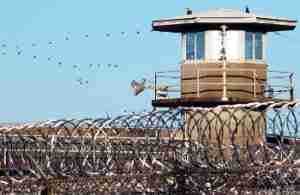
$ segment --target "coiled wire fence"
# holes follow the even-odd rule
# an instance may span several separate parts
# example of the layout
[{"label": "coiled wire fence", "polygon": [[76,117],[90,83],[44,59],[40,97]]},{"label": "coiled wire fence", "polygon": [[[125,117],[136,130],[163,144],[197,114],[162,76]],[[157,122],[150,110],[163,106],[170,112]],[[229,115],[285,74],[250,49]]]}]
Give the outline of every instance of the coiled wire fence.
[{"label": "coiled wire fence", "polygon": [[36,123],[2,127],[0,131],[0,194],[10,193],[31,194],[41,192],[45,194],[191,194],[199,195],[206,194],[296,194],[300,193],[300,139],[299,127],[300,123],[298,102],[267,102],[242,105],[222,106],[211,108],[181,108],[129,114],[112,118],[48,121]]}]

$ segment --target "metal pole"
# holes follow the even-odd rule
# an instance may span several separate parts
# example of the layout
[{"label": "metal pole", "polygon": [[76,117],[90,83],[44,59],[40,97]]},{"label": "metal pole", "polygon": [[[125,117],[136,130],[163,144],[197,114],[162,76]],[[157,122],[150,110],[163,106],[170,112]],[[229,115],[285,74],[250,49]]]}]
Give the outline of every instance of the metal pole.
[{"label": "metal pole", "polygon": [[222,43],[221,55],[221,59],[223,62],[223,91],[222,100],[224,101],[228,101],[227,92],[227,74],[226,70],[227,66],[226,49],[225,41],[226,35],[227,27],[226,25],[222,25],[221,27],[222,31],[221,34],[222,38],[221,45]]},{"label": "metal pole", "polygon": [[289,77],[289,83],[290,87],[289,85],[290,91],[290,100],[293,101],[294,101],[294,78],[293,80],[294,73],[291,73]]},{"label": "metal pole", "polygon": [[48,186],[40,192],[40,195],[54,195],[54,194],[51,187],[49,186]]},{"label": "metal pole", "polygon": [[201,96],[200,95],[200,72],[198,68],[197,70],[197,97]]},{"label": "metal pole", "polygon": [[227,63],[226,65],[226,60],[223,60],[223,93],[222,100],[224,101],[228,101],[227,92],[227,76],[226,69]]},{"label": "metal pole", "polygon": [[257,91],[256,86],[257,82],[256,77],[256,70],[254,70],[253,73],[253,91],[254,95],[253,93],[255,100],[257,97],[257,96],[256,89]]},{"label": "metal pole", "polygon": [[4,149],[4,158],[3,156],[4,166],[6,170],[7,168],[7,147],[8,149],[7,144],[6,136],[4,134],[3,137],[4,144],[6,147]]},{"label": "metal pole", "polygon": [[155,71],[155,77],[154,90],[154,95],[155,95],[154,99],[157,100],[157,74]]}]

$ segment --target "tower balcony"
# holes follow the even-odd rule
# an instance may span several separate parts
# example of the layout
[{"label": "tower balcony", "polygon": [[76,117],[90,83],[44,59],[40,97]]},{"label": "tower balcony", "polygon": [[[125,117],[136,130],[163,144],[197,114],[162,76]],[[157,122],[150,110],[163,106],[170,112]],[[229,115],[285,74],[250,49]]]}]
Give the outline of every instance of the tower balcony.
[{"label": "tower balcony", "polygon": [[154,99],[152,102],[153,107],[161,107],[196,106],[207,107],[225,104],[241,104],[255,102],[271,101],[294,100],[294,73],[285,71],[266,71],[266,68],[258,69],[257,67],[251,68],[237,68],[232,65],[228,69],[215,67],[211,68],[196,68],[194,67],[189,70],[185,70],[187,66],[181,66],[181,71],[177,70],[157,72],[155,73],[154,84]]}]

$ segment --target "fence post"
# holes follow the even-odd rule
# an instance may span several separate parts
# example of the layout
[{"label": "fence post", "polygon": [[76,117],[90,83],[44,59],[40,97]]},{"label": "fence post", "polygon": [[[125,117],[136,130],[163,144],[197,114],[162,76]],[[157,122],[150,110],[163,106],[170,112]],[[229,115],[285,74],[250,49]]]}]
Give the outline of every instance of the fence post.
[{"label": "fence post", "polygon": [[48,186],[40,192],[40,195],[54,195],[53,189],[49,186]]},{"label": "fence post", "polygon": [[[186,185],[187,173],[185,169],[186,168],[179,167],[176,163],[174,171],[175,171],[175,176],[176,180],[177,188],[175,192],[176,195],[187,195],[188,190]],[[177,163],[179,162],[175,162]]]}]

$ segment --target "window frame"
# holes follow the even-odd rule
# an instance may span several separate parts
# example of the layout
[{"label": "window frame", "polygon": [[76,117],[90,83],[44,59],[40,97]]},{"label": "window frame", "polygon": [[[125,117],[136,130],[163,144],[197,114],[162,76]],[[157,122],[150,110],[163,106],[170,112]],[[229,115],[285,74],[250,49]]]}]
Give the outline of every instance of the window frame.
[{"label": "window frame", "polygon": [[[195,60],[197,56],[196,55],[197,51],[196,38],[195,34],[197,33],[188,32],[187,34],[186,32],[186,60],[191,60],[191,61]],[[191,48],[189,47],[190,45],[191,47]],[[191,51],[188,50],[192,49],[191,50]]]},{"label": "window frame", "polygon": [[[244,57],[246,61],[251,61],[254,59],[254,55],[253,57],[255,47],[254,43],[254,39],[255,37],[253,32],[245,31],[245,43],[244,56],[246,57]],[[249,49],[248,47],[249,45]],[[248,53],[249,52],[251,53]]]},{"label": "window frame", "polygon": [[[263,33],[259,32],[258,32],[256,33],[255,34],[255,51],[254,56],[255,60],[262,61],[260,60],[264,60],[264,42]],[[258,48],[257,44],[258,46],[258,41],[260,41],[260,45]],[[258,39],[258,35],[260,35],[260,39]],[[258,52],[259,50],[259,54]]]},{"label": "window frame", "polygon": [[[182,33],[182,60],[185,61],[190,62],[194,62],[205,61],[206,55],[206,31],[198,31],[194,32],[190,32]],[[193,34],[193,40],[194,46],[193,59],[187,59],[188,57],[187,49],[188,34]],[[201,58],[198,59],[198,55],[199,53],[198,48],[199,48],[197,43],[198,43],[199,40],[197,35],[198,33],[202,33],[202,38],[201,42],[204,43],[200,46],[202,47],[201,49],[202,53]]]},{"label": "window frame", "polygon": [[[266,45],[265,34],[267,33],[261,32],[245,31],[244,34],[244,59],[245,61],[256,62],[265,63],[265,51]],[[252,55],[251,53],[252,58],[247,58],[248,54],[247,53],[247,33],[251,33],[252,37]],[[257,40],[258,42],[257,35],[260,34],[261,36],[260,42],[261,44],[260,48],[261,50],[259,55],[257,52]],[[256,57],[258,56],[262,57],[260,58]]]}]

